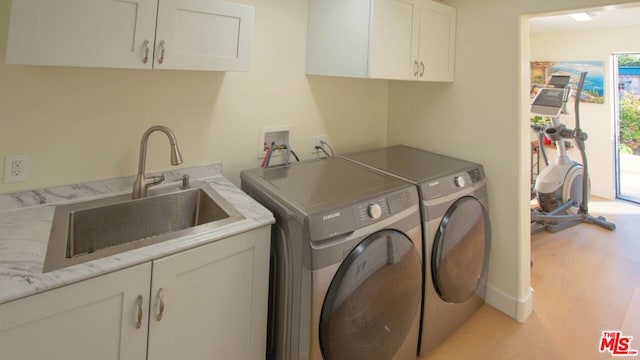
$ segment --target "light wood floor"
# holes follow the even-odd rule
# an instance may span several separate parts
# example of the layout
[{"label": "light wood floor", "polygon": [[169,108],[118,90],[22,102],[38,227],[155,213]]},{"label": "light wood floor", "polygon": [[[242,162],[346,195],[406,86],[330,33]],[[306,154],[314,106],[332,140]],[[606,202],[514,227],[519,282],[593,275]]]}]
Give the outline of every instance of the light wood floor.
[{"label": "light wood floor", "polygon": [[498,310],[486,305],[436,349],[419,360],[460,359],[598,359],[611,358],[610,354],[598,353],[601,332],[607,330],[620,330],[624,335],[633,336],[630,349],[640,349],[640,206],[620,201],[593,200],[590,205],[590,212],[594,215],[601,215],[617,224],[617,229],[611,232],[592,225],[583,224],[555,234],[542,233],[532,236],[532,286],[535,290],[534,312],[524,324],[518,323]]}]

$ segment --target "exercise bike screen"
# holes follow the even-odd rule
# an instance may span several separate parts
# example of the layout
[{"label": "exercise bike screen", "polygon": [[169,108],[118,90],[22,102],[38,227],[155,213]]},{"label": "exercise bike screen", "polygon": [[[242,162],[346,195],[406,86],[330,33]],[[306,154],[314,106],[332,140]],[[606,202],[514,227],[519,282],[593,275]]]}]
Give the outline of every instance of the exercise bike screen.
[{"label": "exercise bike screen", "polygon": [[542,88],[534,100],[533,105],[553,107],[556,108],[561,108],[563,104],[564,89],[554,89]]},{"label": "exercise bike screen", "polygon": [[557,88],[566,88],[570,81],[570,76],[568,75],[552,75],[551,80],[550,78],[549,85],[550,85]]},{"label": "exercise bike screen", "polygon": [[563,105],[564,89],[546,88],[542,88],[539,92],[533,101],[531,108],[531,113],[554,117],[558,117],[562,110]]}]

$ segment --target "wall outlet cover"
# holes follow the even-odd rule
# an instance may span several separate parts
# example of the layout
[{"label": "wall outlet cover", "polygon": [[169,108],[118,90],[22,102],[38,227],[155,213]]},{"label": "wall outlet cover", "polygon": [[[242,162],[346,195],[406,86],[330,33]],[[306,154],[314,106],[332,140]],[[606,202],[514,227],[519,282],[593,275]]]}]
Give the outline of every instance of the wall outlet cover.
[{"label": "wall outlet cover", "polygon": [[29,172],[29,156],[24,154],[18,155],[10,155],[6,156],[5,160],[4,183],[9,183],[25,181],[27,180]]},{"label": "wall outlet cover", "polygon": [[321,141],[327,141],[327,137],[324,135],[314,135],[313,137],[312,135],[311,152],[313,154],[315,154],[319,152],[322,152],[322,150],[319,150],[318,147],[322,147]]}]

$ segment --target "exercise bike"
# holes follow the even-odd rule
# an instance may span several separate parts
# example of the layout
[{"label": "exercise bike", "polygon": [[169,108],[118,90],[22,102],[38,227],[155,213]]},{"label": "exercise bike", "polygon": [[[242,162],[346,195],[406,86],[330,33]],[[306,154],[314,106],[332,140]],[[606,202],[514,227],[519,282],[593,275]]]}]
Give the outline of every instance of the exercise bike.
[{"label": "exercise bike", "polygon": [[[615,224],[608,222],[602,215],[596,218],[588,213],[588,205],[590,194],[590,184],[585,146],[588,135],[580,128],[579,109],[580,97],[587,72],[582,72],[575,94],[575,129],[570,129],[560,122],[560,114],[567,114],[566,107],[571,91],[569,84],[570,76],[562,75],[554,75],[547,86],[539,90],[532,103],[531,113],[551,117],[551,126],[543,127],[536,125],[532,125],[538,136],[539,150],[547,166],[537,177],[535,183],[535,192],[539,208],[531,210],[531,234],[545,230],[551,232],[557,232],[575,225],[583,223],[595,224],[609,230],[615,230]],[[567,139],[573,139],[580,152],[582,164],[575,162],[568,157],[565,143]],[[549,163],[543,144],[543,136],[555,143],[558,156],[553,163]]]}]

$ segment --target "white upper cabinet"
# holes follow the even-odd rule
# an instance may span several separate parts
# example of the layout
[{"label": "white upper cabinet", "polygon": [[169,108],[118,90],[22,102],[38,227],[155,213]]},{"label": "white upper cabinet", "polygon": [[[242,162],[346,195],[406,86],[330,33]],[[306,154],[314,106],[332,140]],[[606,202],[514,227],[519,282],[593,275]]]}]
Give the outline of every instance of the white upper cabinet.
[{"label": "white upper cabinet", "polygon": [[429,0],[355,0],[347,2],[340,0],[310,0],[307,47],[307,73],[321,75],[427,81],[453,81],[454,65],[455,31],[456,12],[454,8]]},{"label": "white upper cabinet", "polygon": [[12,3],[7,50],[7,63],[14,64],[75,66],[148,69],[173,69],[235,71],[249,71],[254,20],[254,7],[214,0],[15,0]]},{"label": "white upper cabinet", "polygon": [[409,79],[414,76],[411,65],[418,57],[418,37],[420,26],[420,0],[373,0],[372,4],[373,8],[371,14],[369,58],[369,76],[373,78],[402,79]]},{"label": "white upper cabinet", "polygon": [[422,4],[420,28],[419,63],[418,76],[420,80],[429,81],[454,81],[455,43],[456,9],[451,7],[431,1],[423,1]]},{"label": "white upper cabinet", "polygon": [[[158,0],[121,1],[117,0],[13,0],[11,7],[11,13],[7,51],[7,62],[17,64],[111,67],[134,68],[151,68],[153,57],[152,51],[155,31],[156,15]],[[144,63],[145,41],[150,45],[148,60]]]},{"label": "white upper cabinet", "polygon": [[251,46],[254,28],[254,7],[221,1],[203,0],[160,0],[158,8],[154,67],[164,69],[209,70],[248,71],[250,67],[251,55]]}]

